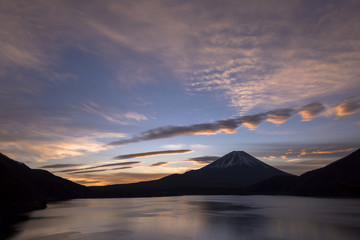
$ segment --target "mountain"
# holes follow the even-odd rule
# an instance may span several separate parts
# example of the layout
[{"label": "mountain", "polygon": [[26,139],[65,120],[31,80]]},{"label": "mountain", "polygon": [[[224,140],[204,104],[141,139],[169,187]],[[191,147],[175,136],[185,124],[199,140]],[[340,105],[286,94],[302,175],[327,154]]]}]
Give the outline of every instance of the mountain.
[{"label": "mountain", "polygon": [[4,211],[23,211],[42,208],[46,206],[46,201],[53,200],[62,200],[80,197],[86,193],[87,189],[86,187],[54,175],[48,171],[37,169],[32,169],[24,164],[11,159],[0,153],[0,191],[1,195],[0,204],[0,213]]},{"label": "mountain", "polygon": [[291,175],[262,162],[244,151],[232,151],[208,165],[198,170],[189,171],[183,175],[191,176],[201,183],[206,184],[210,184],[214,186],[233,186],[240,187],[247,186],[251,185],[268,178],[281,175],[287,176]]},{"label": "mountain", "polygon": [[306,196],[360,196],[360,149],[359,149],[345,157],[330,164],[322,168],[310,171],[303,174],[298,178],[294,185],[289,191],[288,193],[297,195]]},{"label": "mountain", "polygon": [[293,176],[268,165],[243,151],[234,151],[227,154],[201,169],[189,171],[183,174],[175,174],[167,176],[161,179],[151,181],[128,184],[122,184],[99,187],[90,187],[93,192],[94,196],[120,197],[125,196],[151,196],[174,195],[201,194],[247,194],[244,188],[263,180],[275,176]]}]

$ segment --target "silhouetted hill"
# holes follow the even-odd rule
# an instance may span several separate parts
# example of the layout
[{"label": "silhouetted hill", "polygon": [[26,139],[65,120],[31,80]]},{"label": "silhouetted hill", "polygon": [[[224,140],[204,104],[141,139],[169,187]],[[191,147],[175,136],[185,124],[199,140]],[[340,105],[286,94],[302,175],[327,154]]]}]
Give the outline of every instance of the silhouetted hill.
[{"label": "silhouetted hill", "polygon": [[1,194],[0,205],[0,210],[5,211],[11,210],[24,211],[33,209],[44,208],[46,201],[53,200],[61,200],[80,197],[84,195],[87,189],[86,187],[54,175],[48,171],[36,169],[32,169],[22,163],[15,161],[0,153],[0,190]]},{"label": "silhouetted hill", "polygon": [[289,194],[289,193],[296,183],[299,177],[294,175],[288,176],[281,175],[279,176],[274,176],[264,180],[251,186],[247,188],[250,195],[251,194],[272,195],[285,195]]},{"label": "silhouetted hill", "polygon": [[151,196],[201,194],[246,194],[248,190],[244,188],[263,180],[275,176],[292,176],[289,174],[281,171],[266,164],[243,151],[234,151],[229,153],[210,164],[198,170],[189,171],[183,174],[176,174],[170,175],[158,180],[129,184],[123,184],[98,187],[90,187],[95,196],[121,197],[119,196]]},{"label": "silhouetted hill", "polygon": [[322,168],[307,172],[300,176],[293,187],[288,193],[291,194],[306,196],[360,196],[360,148],[358,150],[345,157],[330,164]]}]

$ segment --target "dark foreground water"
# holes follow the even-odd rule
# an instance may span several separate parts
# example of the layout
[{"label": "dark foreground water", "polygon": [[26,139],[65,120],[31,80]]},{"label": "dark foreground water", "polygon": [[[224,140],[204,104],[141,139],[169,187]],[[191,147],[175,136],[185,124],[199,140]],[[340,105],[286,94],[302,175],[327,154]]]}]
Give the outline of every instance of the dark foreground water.
[{"label": "dark foreground water", "polygon": [[89,199],[68,201],[49,204],[48,209],[32,212],[28,220],[17,224],[15,228],[19,232],[10,239],[57,240],[90,240],[94,239],[105,240],[110,239],[143,240],[183,240],[187,239],[220,240],[241,240],[245,239],[268,240],[360,240],[360,199],[329,199],[277,196],[181,196],[179,197],[145,198],[106,199]]}]

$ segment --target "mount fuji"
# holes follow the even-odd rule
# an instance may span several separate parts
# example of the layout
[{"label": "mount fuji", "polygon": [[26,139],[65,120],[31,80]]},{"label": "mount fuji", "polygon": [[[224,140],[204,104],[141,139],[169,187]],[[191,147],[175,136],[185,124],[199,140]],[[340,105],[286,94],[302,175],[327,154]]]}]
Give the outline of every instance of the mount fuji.
[{"label": "mount fuji", "polygon": [[233,186],[247,186],[274,176],[284,175],[289,176],[289,174],[273,167],[265,163],[243,151],[232,151],[208,165],[200,169],[191,171],[184,173],[184,176],[190,176],[194,178],[199,182],[206,184],[210,184],[213,186],[226,186],[224,187]]}]

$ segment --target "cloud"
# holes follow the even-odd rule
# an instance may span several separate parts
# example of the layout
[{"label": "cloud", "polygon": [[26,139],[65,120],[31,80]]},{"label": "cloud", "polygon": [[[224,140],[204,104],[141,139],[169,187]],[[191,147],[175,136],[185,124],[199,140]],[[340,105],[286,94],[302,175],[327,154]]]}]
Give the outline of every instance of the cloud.
[{"label": "cloud", "polygon": [[238,125],[243,125],[247,127],[251,130],[255,130],[261,122],[263,122],[266,118],[266,114],[264,113],[259,113],[261,114],[257,114],[248,116],[241,117],[241,121],[237,122],[240,124]]},{"label": "cloud", "polygon": [[288,108],[286,109],[280,109],[258,114],[238,117],[224,120],[220,120],[213,123],[209,123],[195,124],[187,126],[169,126],[152,129],[143,132],[138,136],[134,136],[130,138],[120,140],[109,143],[108,145],[121,145],[143,141],[165,138],[187,135],[211,135],[218,134],[223,132],[229,134],[235,133],[238,128],[242,125],[246,126],[252,130],[255,130],[260,123],[265,120],[276,123],[283,123],[288,118],[292,116],[296,112],[292,109]]},{"label": "cloud", "polygon": [[4,153],[8,154],[13,158],[24,162],[28,161],[45,162],[51,159],[62,159],[72,157],[80,157],[91,153],[95,153],[109,149],[110,146],[104,146],[104,141],[111,139],[125,137],[125,134],[118,132],[113,132],[109,129],[99,126],[89,125],[83,122],[79,124],[68,116],[72,114],[66,110],[53,109],[35,108],[31,105],[21,106],[22,98],[15,102],[10,101],[6,104],[0,105],[0,119],[3,119],[0,123],[0,147]]},{"label": "cloud", "polygon": [[[287,148],[288,144],[284,143],[280,145],[271,145],[271,150],[262,151],[265,153],[258,153],[258,155],[263,155],[265,159],[275,161],[297,162],[301,162],[309,160],[316,161],[331,160],[335,160],[345,156],[345,152],[347,154],[358,149],[358,146],[354,146],[354,144],[346,143],[320,144],[299,144],[295,147]],[[262,146],[263,149],[268,149],[269,146]]]},{"label": "cloud", "polygon": [[10,155],[15,156],[14,158],[24,161],[28,160],[35,160],[38,162],[45,162],[50,159],[60,159],[72,157],[77,157],[85,155],[90,153],[94,153],[102,151],[108,148],[92,137],[76,137],[60,135],[57,140],[52,140],[54,137],[49,137],[52,141],[47,141],[44,139],[39,139],[40,136],[35,136],[32,142],[25,138],[23,139],[15,139],[12,141],[5,141],[0,144],[1,148],[4,149],[4,152]]},{"label": "cloud", "polygon": [[318,150],[307,152],[306,152],[302,155],[313,154],[331,154],[336,153],[349,152],[354,151],[358,148],[348,148],[346,149],[342,149],[326,150]]},{"label": "cloud", "polygon": [[188,149],[185,149],[181,150],[173,150],[159,151],[147,152],[130,154],[122,155],[117,156],[112,159],[119,159],[117,160],[124,159],[135,158],[146,157],[162,155],[182,154],[184,154],[192,152],[193,151]]},{"label": "cloud", "polygon": [[[114,163],[98,165],[84,168],[67,169],[63,170],[57,171],[54,172],[65,173],[69,173],[74,172],[78,173],[79,171],[95,169],[107,167],[119,166],[128,165],[132,165],[142,163],[141,161],[132,161],[128,162]],[[107,169],[103,171],[110,170],[108,169]]]},{"label": "cloud", "polygon": [[[169,144],[161,146],[161,148],[170,149],[181,149],[186,148],[189,146],[185,144]],[[209,148],[209,146],[201,144],[193,144],[188,147],[191,149],[205,149]]]},{"label": "cloud", "polygon": [[52,165],[45,165],[38,168],[65,168],[79,166],[83,164],[54,164]]},{"label": "cloud", "polygon": [[147,120],[147,117],[141,114],[134,112],[126,112],[128,113],[124,113],[123,116],[127,119],[137,120],[138,121]]},{"label": "cloud", "polygon": [[271,161],[277,158],[275,157],[277,156],[275,156],[269,155],[271,156],[262,157],[265,159]]},{"label": "cloud", "polygon": [[360,107],[360,100],[356,99],[352,97],[344,100],[344,102],[336,106],[337,115],[340,116],[344,116],[354,114]]},{"label": "cloud", "polygon": [[112,170],[121,170],[133,168],[134,167],[128,166],[124,166],[126,167],[121,167],[109,169]]},{"label": "cloud", "polygon": [[[127,166],[125,167],[121,167],[109,169],[102,169],[88,170],[80,171],[70,172],[67,174],[82,174],[86,173],[101,172],[107,171],[120,170],[129,169],[133,167]],[[96,181],[94,182],[98,182],[100,181]]]},{"label": "cloud", "polygon": [[69,174],[75,174],[88,173],[99,172],[108,171],[108,169],[97,169],[95,170],[89,170],[79,171],[73,172],[69,172]]},{"label": "cloud", "polygon": [[[357,15],[358,6],[350,1],[339,1],[333,4],[304,2],[274,4],[269,13],[269,6],[263,1],[224,1],[220,8],[216,2],[178,2],[174,4],[164,4],[164,1],[140,1],[136,4],[129,2],[119,3],[115,1],[99,2],[91,2],[86,9],[72,2],[57,1],[51,4],[43,2],[33,5],[25,3],[20,6],[8,0],[0,12],[0,20],[5,23],[2,46],[5,51],[1,54],[7,70],[14,65],[32,69],[46,68],[51,63],[68,47],[81,48],[105,59],[110,59],[109,65],[118,66],[121,78],[123,83],[141,82],[146,78],[157,79],[154,73],[164,69],[185,76],[191,76],[190,89],[197,91],[212,91],[221,92],[229,101],[229,105],[237,107],[242,114],[258,106],[277,108],[294,102],[301,103],[315,97],[346,91],[357,85],[359,73],[357,58],[359,54],[357,33],[359,17]],[[309,21],[303,21],[301,16],[308,17]],[[63,26],[56,29],[52,26]],[[131,59],[132,54],[138,56]]]},{"label": "cloud", "polygon": [[295,111],[294,109],[288,108],[287,109],[283,109],[271,111],[267,112],[266,122],[267,121],[271,122],[275,124],[280,124],[284,123],[287,119],[294,115]]},{"label": "cloud", "polygon": [[[247,127],[251,130],[255,130],[264,120],[276,124],[281,124],[288,120],[291,117],[297,114],[301,115],[304,121],[309,121],[323,112],[327,110],[323,103],[318,102],[314,102],[301,107],[299,111],[296,107],[277,109],[261,113],[250,115],[240,116],[240,117],[221,120],[211,123],[207,123],[195,124],[187,126],[168,126],[151,129],[140,133],[140,135],[135,135],[129,138],[116,141],[110,143],[107,145],[121,145],[143,141],[187,135],[213,135],[221,133],[232,134],[242,125]],[[360,108],[360,102],[352,99],[351,101],[343,103],[337,106],[337,108],[350,114],[357,109]],[[164,145],[165,148],[172,146],[177,147],[181,145]]]},{"label": "cloud", "polygon": [[286,160],[286,162],[296,162],[302,159],[288,159],[290,160]]},{"label": "cloud", "polygon": [[75,108],[88,113],[98,115],[110,122],[111,122],[122,125],[128,125],[129,123],[124,121],[125,119],[132,120],[142,121],[143,120],[147,120],[147,117],[141,114],[134,112],[127,112],[122,114],[120,113],[113,113],[116,111],[112,110],[106,110],[102,107],[95,103],[91,101],[89,101],[89,102],[85,104],[81,104],[80,106],[75,107]]},{"label": "cloud", "polygon": [[152,164],[148,167],[153,167],[162,166],[167,164],[170,162],[158,162],[153,164]]},{"label": "cloud", "polygon": [[326,110],[325,106],[322,103],[318,102],[314,102],[303,106],[299,111],[299,113],[302,117],[304,122],[305,121],[309,121],[317,116]]},{"label": "cloud", "polygon": [[[352,35],[352,29],[340,27],[349,23],[356,24],[360,17],[346,14],[354,13],[358,6],[346,1],[331,5],[307,3],[290,4],[282,4],[277,9],[272,8],[272,14],[265,14],[266,8],[256,4],[252,5],[247,2],[242,2],[242,7],[233,14],[219,15],[224,10],[235,6],[227,2],[220,8],[209,10],[210,14],[219,13],[217,23],[212,29],[206,28],[199,32],[200,39],[205,39],[202,47],[213,50],[203,54],[208,57],[212,55],[213,60],[194,71],[192,80],[191,89],[198,91],[221,92],[229,101],[229,105],[237,108],[241,114],[255,108],[272,108],[281,107],[294,103],[300,104],[314,98],[345,92],[358,85],[359,70],[357,60],[350,57],[352,51],[359,57],[358,37]],[[302,21],[302,16],[309,16],[313,19],[322,19],[318,22]],[[348,44],[345,36],[357,43],[356,45]],[[249,20],[252,16],[258,16],[256,21]],[[336,10],[343,9],[343,13]],[[286,34],[283,29],[287,29]]]},{"label": "cloud", "polygon": [[187,147],[187,145],[185,144],[168,144],[166,145],[162,145],[161,148],[170,149],[177,149],[175,150],[179,149],[182,149]]},{"label": "cloud", "polygon": [[191,161],[196,163],[197,164],[202,165],[211,163],[216,160],[220,158],[217,156],[200,156],[202,157],[197,157],[186,160],[187,161]]}]

